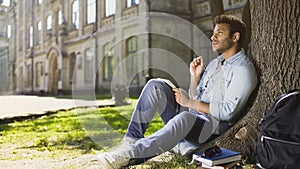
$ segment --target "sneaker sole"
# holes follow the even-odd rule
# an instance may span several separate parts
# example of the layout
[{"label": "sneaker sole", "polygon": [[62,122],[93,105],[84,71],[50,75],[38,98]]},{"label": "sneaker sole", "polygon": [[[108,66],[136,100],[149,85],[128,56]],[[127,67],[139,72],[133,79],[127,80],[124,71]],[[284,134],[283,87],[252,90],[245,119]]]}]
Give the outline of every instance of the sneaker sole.
[{"label": "sneaker sole", "polygon": [[99,163],[103,166],[100,166],[104,169],[115,169],[107,160],[103,155],[102,158],[98,158]]}]

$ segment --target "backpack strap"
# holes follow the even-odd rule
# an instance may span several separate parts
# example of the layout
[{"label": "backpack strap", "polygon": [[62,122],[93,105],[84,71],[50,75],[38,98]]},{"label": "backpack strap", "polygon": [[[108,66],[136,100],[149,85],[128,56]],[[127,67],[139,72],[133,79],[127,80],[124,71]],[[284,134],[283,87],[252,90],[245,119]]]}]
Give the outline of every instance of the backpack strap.
[{"label": "backpack strap", "polygon": [[275,109],[276,110],[279,103],[280,103],[287,98],[292,96],[295,95],[300,94],[299,91],[295,91],[290,93],[284,94],[280,96],[279,97],[276,102],[273,108],[273,111]]}]

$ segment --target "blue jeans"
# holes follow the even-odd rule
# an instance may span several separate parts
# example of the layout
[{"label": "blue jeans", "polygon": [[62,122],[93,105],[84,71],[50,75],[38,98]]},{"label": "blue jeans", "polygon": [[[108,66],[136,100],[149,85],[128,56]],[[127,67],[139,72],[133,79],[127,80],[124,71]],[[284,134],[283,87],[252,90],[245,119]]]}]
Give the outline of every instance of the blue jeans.
[{"label": "blue jeans", "polygon": [[[127,137],[138,139],[136,143],[131,145],[132,147],[132,158],[142,158],[146,159],[158,155],[171,149],[184,139],[195,143],[199,143],[199,137],[201,134],[202,129],[206,121],[200,118],[197,113],[191,111],[187,111],[176,102],[174,94],[171,88],[163,82],[159,80],[154,79],[149,81],[144,88],[141,94],[131,119],[126,136]],[[144,134],[149,124],[152,120],[156,113],[157,112],[159,114],[165,124],[163,128],[159,130],[152,135],[148,137],[144,138]]]}]

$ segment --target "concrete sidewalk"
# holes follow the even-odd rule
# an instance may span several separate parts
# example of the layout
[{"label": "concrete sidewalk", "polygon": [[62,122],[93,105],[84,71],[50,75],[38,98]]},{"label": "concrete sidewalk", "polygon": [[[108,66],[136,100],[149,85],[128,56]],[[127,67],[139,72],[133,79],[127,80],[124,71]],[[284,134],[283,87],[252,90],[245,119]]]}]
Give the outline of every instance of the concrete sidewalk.
[{"label": "concrete sidewalk", "polygon": [[114,106],[115,102],[111,100],[98,100],[88,101],[84,100],[66,99],[59,99],[52,97],[40,97],[36,96],[18,95],[8,95],[4,96],[0,96],[0,120],[3,119],[33,115],[41,115],[46,113],[55,111],[60,110],[66,110],[75,108],[88,107]]}]

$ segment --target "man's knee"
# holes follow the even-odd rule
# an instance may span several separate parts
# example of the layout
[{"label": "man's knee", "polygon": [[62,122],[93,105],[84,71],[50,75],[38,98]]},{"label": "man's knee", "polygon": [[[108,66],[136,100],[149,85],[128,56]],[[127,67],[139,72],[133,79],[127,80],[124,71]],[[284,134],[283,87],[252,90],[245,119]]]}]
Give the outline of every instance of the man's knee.
[{"label": "man's knee", "polygon": [[180,113],[175,117],[181,120],[179,121],[183,121],[185,123],[189,123],[193,124],[196,120],[197,116],[194,114],[188,111],[184,111]]},{"label": "man's knee", "polygon": [[156,79],[153,79],[149,80],[145,86],[144,90],[145,89],[149,89],[151,90],[156,89],[157,91],[157,89],[162,91],[164,92],[168,92],[172,91],[168,86],[168,85],[161,81]]}]

